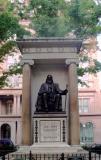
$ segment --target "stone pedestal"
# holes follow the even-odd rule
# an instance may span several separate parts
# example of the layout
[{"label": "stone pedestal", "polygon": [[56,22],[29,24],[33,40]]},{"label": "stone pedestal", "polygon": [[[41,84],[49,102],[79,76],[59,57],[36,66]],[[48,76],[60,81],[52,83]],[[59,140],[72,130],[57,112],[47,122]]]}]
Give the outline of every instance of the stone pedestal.
[{"label": "stone pedestal", "polygon": [[38,113],[40,114],[35,114],[33,118],[34,123],[33,127],[34,129],[32,130],[34,130],[33,134],[34,144],[49,144],[47,145],[52,144],[67,144],[67,128],[68,130],[67,118],[66,114],[62,113],[61,114],[57,113],[56,115],[56,113],[52,113],[42,114]]}]

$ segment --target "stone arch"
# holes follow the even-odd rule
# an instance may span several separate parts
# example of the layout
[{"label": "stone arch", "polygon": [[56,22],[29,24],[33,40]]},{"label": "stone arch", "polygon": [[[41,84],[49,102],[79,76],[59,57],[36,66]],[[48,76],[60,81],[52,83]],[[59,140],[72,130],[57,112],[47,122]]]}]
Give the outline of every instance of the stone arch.
[{"label": "stone arch", "polygon": [[1,130],[1,138],[11,138],[11,126],[9,124],[5,123],[3,125],[2,123]]}]

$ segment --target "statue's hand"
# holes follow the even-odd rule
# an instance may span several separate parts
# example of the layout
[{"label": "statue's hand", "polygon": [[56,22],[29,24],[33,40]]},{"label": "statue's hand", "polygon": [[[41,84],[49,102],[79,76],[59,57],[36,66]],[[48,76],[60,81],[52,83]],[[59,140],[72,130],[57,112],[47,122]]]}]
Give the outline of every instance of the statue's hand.
[{"label": "statue's hand", "polygon": [[68,90],[66,89],[63,91],[65,93],[63,94],[67,94]]}]

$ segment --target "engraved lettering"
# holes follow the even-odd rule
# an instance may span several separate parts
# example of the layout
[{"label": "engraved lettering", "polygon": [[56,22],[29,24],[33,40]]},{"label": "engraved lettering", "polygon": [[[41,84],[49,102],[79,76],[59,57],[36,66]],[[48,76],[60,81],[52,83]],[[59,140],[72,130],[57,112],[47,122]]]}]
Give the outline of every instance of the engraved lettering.
[{"label": "engraved lettering", "polygon": [[61,130],[60,121],[59,120],[57,121],[46,121],[42,120],[44,121],[40,121],[40,134],[41,132],[40,136],[41,134],[40,141],[43,142],[60,142],[61,137],[60,130]]}]

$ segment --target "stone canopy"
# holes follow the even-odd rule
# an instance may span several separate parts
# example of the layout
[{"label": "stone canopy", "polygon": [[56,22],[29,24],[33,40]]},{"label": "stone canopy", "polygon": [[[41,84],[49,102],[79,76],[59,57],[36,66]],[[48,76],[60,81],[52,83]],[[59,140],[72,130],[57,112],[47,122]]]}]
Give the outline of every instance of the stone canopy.
[{"label": "stone canopy", "polygon": [[[17,43],[20,50],[22,54],[21,65],[23,65],[23,81],[22,104],[22,136],[23,134],[22,141],[23,145],[30,145],[34,143],[41,143],[40,140],[43,142],[45,139],[43,135],[44,131],[44,127],[46,127],[46,126],[45,122],[52,119],[52,120],[56,121],[56,125],[58,130],[56,130],[57,137],[55,139],[57,142],[58,140],[60,144],[64,143],[72,145],[77,145],[80,143],[79,122],[78,99],[78,93],[77,70],[77,65],[79,62],[78,54],[80,50],[82,44],[82,40],[78,39],[56,38],[34,38],[30,39],[21,39],[17,40]],[[60,84],[60,88],[65,89],[65,88],[67,84],[69,88],[68,95],[68,104],[66,107],[65,113],[63,114],[38,115],[38,117],[33,116],[33,114],[35,110],[35,104],[40,84],[43,82],[48,74],[54,75],[53,76],[55,81]],[[43,134],[38,137],[38,130],[40,134],[40,130]],[[61,131],[61,133],[59,136],[57,131]],[[64,102],[62,107],[66,106]],[[52,122],[49,122],[50,127],[51,126]],[[39,126],[37,125],[41,123],[43,125]],[[39,119],[43,117],[43,120]],[[33,126],[37,126],[34,129]],[[48,136],[48,132],[44,132],[47,133]],[[60,121],[61,118],[61,123]]]},{"label": "stone canopy", "polygon": [[30,60],[34,60],[34,63],[51,63],[51,62],[56,64],[57,63],[62,63],[60,64],[72,62],[78,63],[78,54],[74,54],[77,53],[79,53],[82,43],[82,41],[78,39],[74,39],[60,38],[36,38],[34,39],[21,39],[17,41],[18,46],[22,54],[23,54],[22,63],[29,59]]}]

